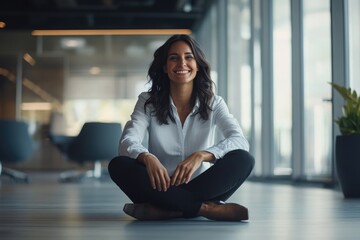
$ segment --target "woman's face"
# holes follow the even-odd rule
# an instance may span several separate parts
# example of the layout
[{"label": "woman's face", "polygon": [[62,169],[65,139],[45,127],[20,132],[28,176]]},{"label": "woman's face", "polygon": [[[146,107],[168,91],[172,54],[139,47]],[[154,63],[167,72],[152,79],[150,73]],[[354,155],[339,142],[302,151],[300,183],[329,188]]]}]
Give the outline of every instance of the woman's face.
[{"label": "woman's face", "polygon": [[172,84],[186,84],[190,83],[192,84],[195,77],[197,73],[198,67],[192,51],[190,46],[186,42],[182,41],[178,41],[173,43],[170,48],[168,54],[166,64],[164,71],[168,74],[169,79],[170,79]]}]

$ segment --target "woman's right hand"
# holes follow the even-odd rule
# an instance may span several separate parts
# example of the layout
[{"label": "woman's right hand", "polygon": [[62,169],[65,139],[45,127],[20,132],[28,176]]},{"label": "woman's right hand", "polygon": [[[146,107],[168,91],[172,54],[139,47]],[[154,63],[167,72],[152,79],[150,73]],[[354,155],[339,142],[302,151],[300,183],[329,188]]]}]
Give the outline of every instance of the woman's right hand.
[{"label": "woman's right hand", "polygon": [[159,159],[155,156],[149,153],[144,153],[140,155],[140,158],[146,167],[149,177],[153,189],[157,189],[159,191],[167,191],[167,190],[170,186],[170,178],[166,169],[161,163]]}]

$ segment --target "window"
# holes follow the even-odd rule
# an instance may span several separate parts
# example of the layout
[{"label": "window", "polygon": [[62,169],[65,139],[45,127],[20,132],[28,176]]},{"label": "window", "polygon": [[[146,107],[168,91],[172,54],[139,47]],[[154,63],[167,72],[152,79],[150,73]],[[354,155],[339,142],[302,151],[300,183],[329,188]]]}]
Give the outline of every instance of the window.
[{"label": "window", "polygon": [[273,3],[273,81],[274,127],[274,164],[273,175],[290,175],[292,172],[291,160],[292,150],[292,104],[291,69],[291,27],[290,4],[290,0],[274,0]]},{"label": "window", "polygon": [[350,86],[358,92],[360,92],[360,70],[359,66],[360,60],[360,27],[359,29],[360,23],[360,1],[356,0],[348,0],[348,10],[349,16],[348,14],[349,32],[349,78]]},{"label": "window", "polygon": [[257,160],[255,165],[254,172],[255,176],[261,176],[263,167],[262,160],[261,162],[262,146],[262,77],[261,54],[261,13],[260,15],[261,7],[260,0],[253,0],[252,12],[253,14],[253,48],[252,52],[253,56],[253,66],[254,96],[253,95],[254,103],[254,107],[253,105],[254,113],[253,125],[254,131],[254,138],[250,150],[254,155],[255,159]]},{"label": "window", "polygon": [[332,130],[331,95],[331,87],[328,82],[331,82],[331,59],[330,6],[330,0],[320,0],[316,1],[310,0],[303,0],[304,21],[303,25],[304,41],[304,133],[304,158],[305,174],[307,178],[322,177],[331,175]]},{"label": "window", "polygon": [[250,4],[250,0],[230,0],[228,3],[228,44],[229,48],[228,55],[228,104],[231,112],[238,120],[243,130],[246,137],[250,140],[251,132],[251,78],[250,55],[251,26],[250,23],[251,17]]}]

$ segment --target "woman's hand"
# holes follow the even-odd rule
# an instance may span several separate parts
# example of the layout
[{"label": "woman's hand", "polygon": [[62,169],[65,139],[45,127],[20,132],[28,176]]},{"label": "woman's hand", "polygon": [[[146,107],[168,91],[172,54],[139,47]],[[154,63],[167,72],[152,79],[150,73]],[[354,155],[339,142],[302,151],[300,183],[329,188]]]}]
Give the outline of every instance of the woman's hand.
[{"label": "woman's hand", "polygon": [[185,183],[187,184],[190,180],[193,174],[200,166],[203,161],[210,161],[215,159],[215,157],[211,153],[203,151],[199,151],[201,152],[196,152],[191,155],[186,159],[179,164],[175,170],[173,175],[172,176],[171,181],[171,185],[175,185],[177,186],[182,184]]},{"label": "woman's hand", "polygon": [[159,159],[155,156],[151,154],[147,153],[142,153],[139,159],[145,164],[149,177],[153,189],[157,189],[159,191],[167,191],[167,190],[170,186],[170,178],[166,169],[161,163]]}]

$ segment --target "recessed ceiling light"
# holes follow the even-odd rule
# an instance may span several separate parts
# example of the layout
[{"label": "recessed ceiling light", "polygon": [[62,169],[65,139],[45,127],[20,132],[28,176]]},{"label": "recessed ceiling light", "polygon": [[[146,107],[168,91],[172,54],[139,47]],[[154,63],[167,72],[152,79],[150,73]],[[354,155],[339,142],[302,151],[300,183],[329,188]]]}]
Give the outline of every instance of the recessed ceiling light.
[{"label": "recessed ceiling light", "polygon": [[101,70],[101,68],[94,66],[95,67],[91,67],[89,71],[91,73],[89,74],[96,75],[100,74]]},{"label": "recessed ceiling light", "polygon": [[66,49],[67,48],[81,48],[85,46],[86,42],[84,38],[63,38],[59,41],[61,41],[61,46]]},{"label": "recessed ceiling light", "polygon": [[189,1],[185,3],[183,7],[183,11],[187,13],[191,12],[192,10],[192,6],[190,2]]},{"label": "recessed ceiling light", "polygon": [[0,21],[0,28],[5,28],[6,27],[6,23],[2,21]]}]

